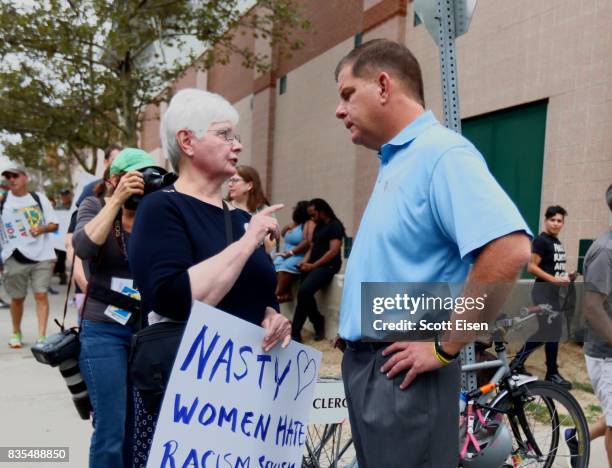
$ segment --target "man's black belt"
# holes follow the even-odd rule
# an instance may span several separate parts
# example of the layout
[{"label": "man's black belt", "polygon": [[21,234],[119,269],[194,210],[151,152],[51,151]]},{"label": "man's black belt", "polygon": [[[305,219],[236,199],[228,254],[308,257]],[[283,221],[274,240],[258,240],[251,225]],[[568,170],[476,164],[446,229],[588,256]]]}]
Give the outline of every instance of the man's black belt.
[{"label": "man's black belt", "polygon": [[390,345],[390,342],[376,342],[354,341],[345,340],[346,348],[356,352],[376,352]]}]

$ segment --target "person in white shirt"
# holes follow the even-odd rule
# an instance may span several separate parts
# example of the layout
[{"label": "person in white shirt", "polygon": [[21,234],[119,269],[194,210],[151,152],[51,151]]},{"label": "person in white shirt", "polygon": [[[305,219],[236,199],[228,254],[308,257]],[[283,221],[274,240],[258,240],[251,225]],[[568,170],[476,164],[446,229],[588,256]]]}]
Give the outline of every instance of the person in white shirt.
[{"label": "person in white shirt", "polygon": [[56,258],[50,234],[58,230],[58,221],[50,202],[44,194],[27,191],[28,176],[24,168],[16,165],[2,171],[2,176],[6,179],[9,190],[5,199],[0,206],[0,216],[2,220],[2,260],[4,264],[4,285],[7,293],[11,300],[10,308],[13,330],[9,343],[10,348],[21,348],[22,344],[21,324],[23,313],[23,306],[30,281],[35,298],[38,321],[38,334],[37,345],[46,341],[46,332],[49,310],[47,291],[50,284],[53,263]]}]

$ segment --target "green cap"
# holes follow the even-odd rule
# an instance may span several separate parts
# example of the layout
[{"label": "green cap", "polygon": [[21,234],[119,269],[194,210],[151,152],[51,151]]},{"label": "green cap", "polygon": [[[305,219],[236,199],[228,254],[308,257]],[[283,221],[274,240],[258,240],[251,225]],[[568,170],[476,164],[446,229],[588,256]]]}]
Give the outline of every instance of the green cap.
[{"label": "green cap", "polygon": [[114,159],[110,167],[110,175],[113,175],[141,169],[158,165],[149,154],[143,150],[136,148],[125,148]]}]

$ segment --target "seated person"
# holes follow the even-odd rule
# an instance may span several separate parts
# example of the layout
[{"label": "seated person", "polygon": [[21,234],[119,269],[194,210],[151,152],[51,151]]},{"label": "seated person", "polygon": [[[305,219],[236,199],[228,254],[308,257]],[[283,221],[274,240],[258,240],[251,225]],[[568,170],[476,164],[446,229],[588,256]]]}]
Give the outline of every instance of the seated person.
[{"label": "seated person", "polygon": [[291,291],[291,287],[295,279],[301,273],[297,265],[304,260],[304,255],[309,249],[315,224],[310,218],[307,210],[309,203],[308,201],[299,201],[295,207],[292,216],[292,223],[287,225],[282,229],[282,233],[284,241],[284,250],[276,255],[274,262],[275,268],[277,272],[277,286],[276,293],[279,303],[292,301]]},{"label": "seated person", "polygon": [[298,342],[302,342],[301,331],[307,317],[312,322],[315,332],[314,341],[319,341],[325,338],[325,319],[318,309],[317,303],[314,296],[316,292],[331,282],[334,276],[341,268],[342,263],[341,256],[341,247],[345,232],[343,225],[325,200],[317,198],[309,201],[308,212],[315,225],[310,248],[304,259],[298,266],[302,274],[302,280],[298,292],[298,296],[292,324],[292,338]]}]

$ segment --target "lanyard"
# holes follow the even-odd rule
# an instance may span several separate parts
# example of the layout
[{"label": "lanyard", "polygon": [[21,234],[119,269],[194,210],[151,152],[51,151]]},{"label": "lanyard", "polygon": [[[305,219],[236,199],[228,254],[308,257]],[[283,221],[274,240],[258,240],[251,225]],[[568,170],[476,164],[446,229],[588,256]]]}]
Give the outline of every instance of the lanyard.
[{"label": "lanyard", "polygon": [[117,216],[114,221],[114,226],[113,233],[117,242],[119,245],[122,254],[125,260],[128,261],[128,256],[125,238],[125,233],[121,226],[121,211]]}]

